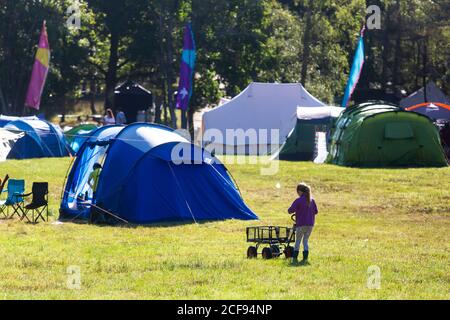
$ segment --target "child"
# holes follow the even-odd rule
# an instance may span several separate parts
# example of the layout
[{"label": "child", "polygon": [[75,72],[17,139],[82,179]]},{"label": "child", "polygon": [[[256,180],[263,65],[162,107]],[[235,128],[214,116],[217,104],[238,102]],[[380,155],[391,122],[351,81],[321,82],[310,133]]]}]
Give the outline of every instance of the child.
[{"label": "child", "polygon": [[316,204],[311,194],[311,188],[304,183],[300,183],[297,187],[297,193],[299,197],[292,204],[288,211],[291,214],[295,213],[296,219],[296,240],[293,258],[293,262],[297,264],[300,247],[300,244],[303,238],[303,245],[304,249],[303,254],[303,259],[302,263],[306,263],[309,254],[308,241],[312,231],[315,221],[315,216],[318,212]]},{"label": "child", "polygon": [[101,173],[102,167],[100,163],[95,163],[93,166],[93,170],[90,174],[88,178],[88,184],[90,188],[91,188],[93,193],[92,200],[92,207],[90,211],[90,217],[89,219],[90,223],[96,223],[103,222],[102,217],[102,213],[98,210],[96,210],[97,206],[94,205],[96,201],[96,195],[98,186],[99,178]]},{"label": "child", "polygon": [[88,184],[92,190],[93,192],[93,199],[95,199],[97,189],[98,185],[99,178],[101,171],[102,167],[99,163],[95,163],[93,166],[93,170],[90,174],[88,178]]}]

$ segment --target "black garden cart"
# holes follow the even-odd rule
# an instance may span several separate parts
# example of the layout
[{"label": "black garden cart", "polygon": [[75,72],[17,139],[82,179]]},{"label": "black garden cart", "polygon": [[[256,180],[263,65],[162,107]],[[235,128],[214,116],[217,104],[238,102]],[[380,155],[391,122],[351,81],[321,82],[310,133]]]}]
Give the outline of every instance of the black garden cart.
[{"label": "black garden cart", "polygon": [[291,258],[295,249],[290,244],[295,242],[295,229],[293,228],[277,226],[258,226],[256,227],[247,227],[246,230],[247,242],[255,243],[256,244],[248,247],[247,254],[247,258],[257,258],[259,247],[263,247],[261,254],[264,259],[270,259],[274,257],[278,257],[284,254],[286,258]]}]

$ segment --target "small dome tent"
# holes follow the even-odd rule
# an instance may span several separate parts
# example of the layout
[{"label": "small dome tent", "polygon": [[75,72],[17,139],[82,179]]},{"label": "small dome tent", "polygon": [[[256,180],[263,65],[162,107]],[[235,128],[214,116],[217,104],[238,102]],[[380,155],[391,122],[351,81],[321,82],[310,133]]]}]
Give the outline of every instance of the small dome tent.
[{"label": "small dome tent", "polygon": [[446,96],[442,90],[433,82],[429,82],[426,86],[418,90],[400,101],[400,106],[408,111],[411,111],[423,114],[435,121],[443,120],[448,121],[450,120],[450,98]]},{"label": "small dome tent", "polygon": [[[81,147],[67,179],[60,210],[62,218],[89,218],[92,212],[102,213],[106,217],[115,217],[136,224],[143,224],[167,221],[188,221],[238,219],[248,220],[258,218],[245,204],[224,165],[202,148],[195,146],[172,129],[157,124],[135,123],[126,127],[108,126],[97,129]],[[94,199],[87,182],[88,177],[95,162],[103,162],[103,168],[100,175],[97,191]],[[95,202],[93,206],[88,203]]]},{"label": "small dome tent", "polygon": [[92,131],[94,131],[98,127],[94,124],[82,124],[71,129],[64,133],[67,139],[67,140],[70,145],[71,149],[76,153],[77,153],[82,144],[86,141]]},{"label": "small dome tent", "polygon": [[429,82],[425,87],[423,87],[415,92],[404,98],[400,102],[400,107],[407,109],[420,104],[433,102],[434,103],[439,103],[445,105],[450,105],[450,98],[446,96],[442,90],[433,82]]},{"label": "small dome tent", "polygon": [[450,105],[445,104],[437,102],[433,103],[421,103],[411,107],[406,108],[407,111],[411,111],[425,115],[434,121],[444,120],[445,121],[450,121]]},{"label": "small dome tent", "polygon": [[9,159],[23,159],[49,157],[62,157],[69,156],[72,152],[68,143],[60,129],[51,123],[44,120],[26,119],[19,119],[8,122],[3,128],[15,133],[24,133],[24,136],[16,141],[8,156]]},{"label": "small dome tent", "polygon": [[429,118],[420,114],[406,111],[397,106],[379,102],[368,102],[348,108],[338,119],[332,133],[330,152],[327,160],[331,163],[347,166],[369,167],[436,166],[448,166],[440,141],[438,131]]}]

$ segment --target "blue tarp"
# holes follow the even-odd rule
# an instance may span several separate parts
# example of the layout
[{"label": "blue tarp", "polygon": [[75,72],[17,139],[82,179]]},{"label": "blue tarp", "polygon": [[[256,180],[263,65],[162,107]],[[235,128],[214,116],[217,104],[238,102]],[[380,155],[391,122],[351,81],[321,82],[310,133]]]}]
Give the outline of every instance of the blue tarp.
[{"label": "blue tarp", "polygon": [[8,156],[9,159],[23,159],[47,157],[60,157],[69,156],[72,151],[61,130],[52,124],[44,120],[22,118],[10,121],[6,123],[3,123],[3,127],[8,130],[14,132],[22,132],[26,135],[15,143]]},{"label": "blue tarp", "polygon": [[[131,223],[140,224],[168,221],[190,221],[236,219],[250,220],[258,218],[245,204],[224,166],[214,157],[201,148],[193,145],[171,129],[160,125],[137,123],[124,127],[113,127],[109,129],[99,128],[93,135],[80,149],[78,157],[69,174],[61,207],[62,218],[88,218],[91,210],[81,201],[76,202],[76,197],[90,199],[91,192],[87,186],[87,178],[92,169],[92,165],[104,158],[103,166],[96,195],[95,206],[101,212],[109,212]],[[109,135],[99,136],[105,130],[109,130]]]}]

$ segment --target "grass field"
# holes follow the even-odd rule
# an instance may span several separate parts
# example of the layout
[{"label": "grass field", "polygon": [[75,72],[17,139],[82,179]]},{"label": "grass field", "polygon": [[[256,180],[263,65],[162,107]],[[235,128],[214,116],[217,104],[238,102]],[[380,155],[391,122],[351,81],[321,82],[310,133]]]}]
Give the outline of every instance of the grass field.
[{"label": "grass field", "polygon": [[[110,227],[70,223],[56,224],[61,189],[70,159],[43,159],[39,160],[9,161],[0,164],[0,177],[7,173],[13,178],[27,178],[27,190],[31,187],[32,181],[50,181],[52,222],[33,225],[15,220],[0,220],[0,298],[7,299],[119,299],[310,299],[449,299],[450,279],[450,168],[432,169],[356,169],[308,163],[280,162],[280,172],[273,176],[261,176],[258,165],[227,165],[239,185],[245,201],[262,219],[255,222],[231,221],[166,226]],[[310,183],[320,211],[310,242],[310,265],[293,267],[284,259],[267,260],[246,260],[245,226],[262,224],[291,225],[286,209],[295,196],[295,186],[300,180]],[[68,266],[79,266],[81,273],[81,288],[77,290],[67,288]],[[381,289],[367,288],[369,266],[378,266],[381,271]]]}]

